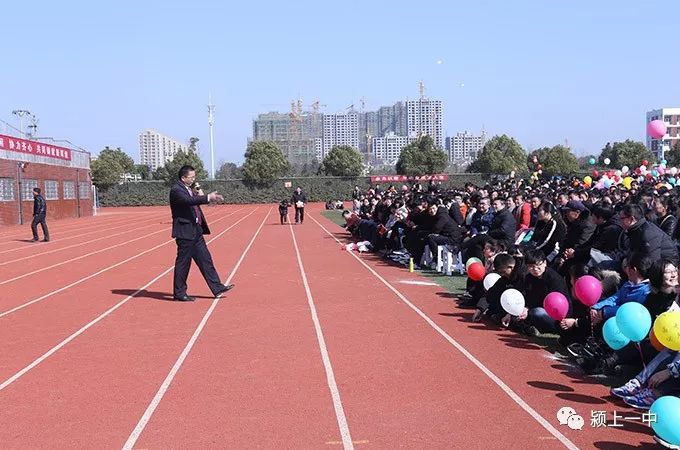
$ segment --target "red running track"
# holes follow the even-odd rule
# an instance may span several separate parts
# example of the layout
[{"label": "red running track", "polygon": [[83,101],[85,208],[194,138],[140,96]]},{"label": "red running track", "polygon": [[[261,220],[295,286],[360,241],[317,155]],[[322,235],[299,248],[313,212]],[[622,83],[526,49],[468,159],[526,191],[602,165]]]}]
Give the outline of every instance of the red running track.
[{"label": "red running track", "polygon": [[[518,335],[471,324],[468,311],[458,311],[442,290],[421,276],[387,265],[370,255],[358,255],[340,251],[338,241],[347,237],[344,231],[321,216],[319,206],[311,206],[305,225],[280,226],[275,205],[206,207],[213,234],[207,237],[220,277],[237,285],[220,300],[213,299],[195,267],[189,279],[190,293],[201,297],[194,303],[169,302],[175,246],[170,238],[167,208],[105,210],[100,217],[54,223],[53,242],[39,244],[15,242],[3,248],[14,248],[9,258],[28,258],[21,263],[0,265],[0,437],[2,448],[323,448],[327,447],[406,448],[643,448],[652,442],[649,429],[638,422],[624,421],[624,428],[590,428],[590,410],[627,411],[608,397],[606,388],[573,372],[568,364],[550,359],[547,352]],[[583,430],[575,431],[559,424],[555,413],[563,406],[571,406],[587,421]],[[26,228],[11,227],[0,236],[0,245],[21,237]]]}]

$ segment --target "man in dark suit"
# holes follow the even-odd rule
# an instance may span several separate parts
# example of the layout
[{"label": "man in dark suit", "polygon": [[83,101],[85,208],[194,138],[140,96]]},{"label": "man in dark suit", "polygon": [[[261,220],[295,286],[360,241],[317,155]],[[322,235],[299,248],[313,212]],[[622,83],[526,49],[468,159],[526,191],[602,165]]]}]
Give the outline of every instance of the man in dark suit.
[{"label": "man in dark suit", "polygon": [[304,222],[304,207],[307,202],[306,195],[302,191],[302,187],[298,186],[293,194],[291,199],[291,203],[295,206],[295,222],[296,224]]},{"label": "man in dark suit", "polygon": [[170,204],[173,222],[172,229],[172,237],[176,239],[177,253],[174,270],[173,291],[173,299],[180,301],[192,301],[196,298],[187,295],[187,281],[192,259],[196,262],[213,295],[218,297],[230,290],[234,285],[225,286],[220,280],[203,236],[211,233],[199,205],[224,199],[216,191],[205,195],[199,185],[195,183],[196,174],[193,167],[186,165],[179,170],[179,181],[170,189]]},{"label": "man in dark suit", "polygon": [[44,235],[44,242],[50,242],[49,233],[46,221],[46,203],[41,194],[41,189],[36,187],[33,190],[34,201],[33,218],[31,225],[33,236],[33,241],[36,242],[39,240],[37,225],[40,224]]}]

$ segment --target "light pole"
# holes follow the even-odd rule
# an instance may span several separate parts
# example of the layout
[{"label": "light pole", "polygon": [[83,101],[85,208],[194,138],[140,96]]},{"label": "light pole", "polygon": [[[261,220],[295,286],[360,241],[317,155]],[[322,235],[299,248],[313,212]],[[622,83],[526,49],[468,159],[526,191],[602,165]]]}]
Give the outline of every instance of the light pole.
[{"label": "light pole", "polygon": [[210,176],[212,180],[215,178],[214,155],[214,136],[213,132],[214,116],[215,105],[213,105],[211,100],[211,96],[209,93],[208,116],[208,120],[210,136],[210,143],[211,165],[211,172]]},{"label": "light pole", "polygon": [[27,115],[31,116],[32,115],[29,111],[25,110],[13,110],[12,113],[18,117],[20,125],[20,135],[25,136],[23,129],[23,117]]}]

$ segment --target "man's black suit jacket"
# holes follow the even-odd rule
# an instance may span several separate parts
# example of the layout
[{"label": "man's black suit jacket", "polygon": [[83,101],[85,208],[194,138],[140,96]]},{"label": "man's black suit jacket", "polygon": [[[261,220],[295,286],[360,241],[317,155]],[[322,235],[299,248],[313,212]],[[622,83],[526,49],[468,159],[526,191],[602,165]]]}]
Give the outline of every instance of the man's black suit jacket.
[{"label": "man's black suit jacket", "polygon": [[199,205],[209,203],[207,195],[200,196],[196,195],[192,196],[189,192],[187,187],[183,183],[178,182],[170,189],[170,204],[173,222],[172,227],[172,237],[179,239],[187,239],[192,240],[196,238],[196,217],[193,206],[197,206],[201,217],[203,234],[210,234],[209,228]]}]

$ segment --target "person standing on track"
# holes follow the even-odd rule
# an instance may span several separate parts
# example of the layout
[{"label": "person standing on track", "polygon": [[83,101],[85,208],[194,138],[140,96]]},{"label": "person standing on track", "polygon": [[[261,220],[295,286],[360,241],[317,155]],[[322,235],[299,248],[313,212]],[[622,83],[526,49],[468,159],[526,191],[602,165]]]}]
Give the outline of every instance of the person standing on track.
[{"label": "person standing on track", "polygon": [[41,194],[41,189],[36,187],[33,190],[34,201],[33,218],[31,226],[33,237],[33,242],[37,242],[39,238],[37,229],[37,225],[40,224],[44,235],[44,242],[50,242],[49,233],[46,221],[46,203]]},{"label": "person standing on track", "polygon": [[233,284],[225,287],[216,271],[209,251],[202,235],[211,233],[199,205],[224,199],[216,191],[205,195],[200,186],[195,181],[196,177],[195,168],[191,166],[185,165],[178,172],[179,181],[170,189],[170,204],[172,216],[172,237],[176,239],[177,253],[174,269],[173,288],[173,299],[179,301],[195,301],[194,297],[187,295],[187,281],[192,259],[196,262],[213,295],[218,297],[233,288]]},{"label": "person standing on track", "polygon": [[307,202],[306,194],[302,192],[302,187],[298,186],[293,194],[291,199],[291,203],[295,206],[295,223],[298,224],[298,223],[302,224],[304,221],[304,207]]}]

